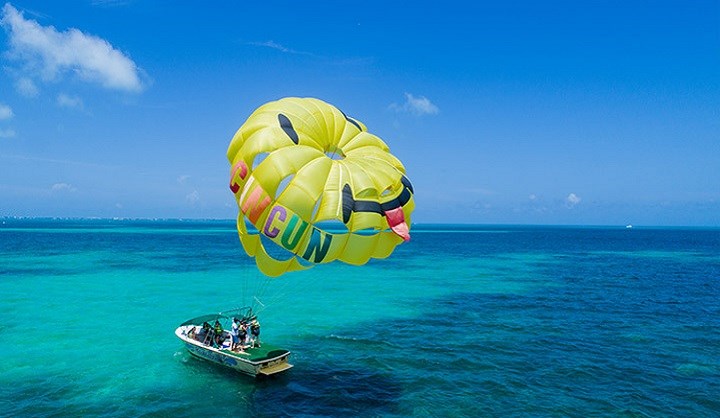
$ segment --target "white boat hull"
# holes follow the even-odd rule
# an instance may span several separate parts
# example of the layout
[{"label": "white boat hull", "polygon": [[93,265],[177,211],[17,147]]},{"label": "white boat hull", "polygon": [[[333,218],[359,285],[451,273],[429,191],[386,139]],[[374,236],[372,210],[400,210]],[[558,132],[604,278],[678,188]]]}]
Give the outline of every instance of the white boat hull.
[{"label": "white boat hull", "polygon": [[195,326],[191,325],[177,327],[175,335],[182,341],[191,355],[235,370],[251,376],[269,375],[285,371],[293,366],[288,363],[290,351],[265,345],[263,348],[247,348],[244,353],[230,351],[229,342],[219,348],[207,345],[188,336],[189,331]]}]

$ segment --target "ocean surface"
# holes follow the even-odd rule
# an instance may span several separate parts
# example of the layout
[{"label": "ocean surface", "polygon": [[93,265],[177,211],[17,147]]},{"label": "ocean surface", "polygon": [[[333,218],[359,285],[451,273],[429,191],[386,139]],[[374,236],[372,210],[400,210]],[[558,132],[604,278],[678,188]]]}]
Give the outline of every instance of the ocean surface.
[{"label": "ocean surface", "polygon": [[[274,279],[264,279],[243,252],[232,221],[0,220],[0,416],[253,416],[268,417],[404,416],[472,417],[497,416],[720,417],[720,229],[422,225],[413,228],[411,242],[401,245],[390,258],[358,267],[335,263]],[[293,369],[282,375],[257,380],[189,356],[174,334],[175,326],[189,318],[241,306],[254,303],[260,314],[263,340],[292,350]]]}]

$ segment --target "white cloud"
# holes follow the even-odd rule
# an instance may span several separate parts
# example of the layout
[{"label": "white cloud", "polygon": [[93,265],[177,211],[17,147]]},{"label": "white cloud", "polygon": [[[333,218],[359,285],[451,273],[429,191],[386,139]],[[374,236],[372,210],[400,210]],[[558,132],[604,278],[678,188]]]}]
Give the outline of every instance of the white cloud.
[{"label": "white cloud", "polygon": [[197,204],[200,200],[200,196],[197,190],[195,190],[187,195],[186,196],[186,201],[192,205],[193,205]]},{"label": "white cloud", "polygon": [[430,101],[430,100],[423,96],[416,97],[409,93],[405,93],[406,100],[403,104],[399,105],[395,103],[391,104],[389,108],[399,113],[410,113],[418,116],[425,115],[431,115],[439,113],[439,108]]},{"label": "white cloud", "polygon": [[565,201],[566,205],[568,208],[572,208],[581,202],[582,199],[574,193],[570,193],[566,198]]},{"label": "white cloud", "polygon": [[39,93],[39,90],[35,83],[31,79],[26,77],[22,77],[16,81],[15,85],[16,89],[22,96],[31,98],[33,97],[37,97]]},{"label": "white cloud", "polygon": [[0,120],[4,120],[11,119],[14,115],[14,114],[11,107],[7,105],[0,103]]},{"label": "white cloud", "polygon": [[0,138],[10,138],[15,137],[16,133],[13,129],[0,129]]},{"label": "white cloud", "polygon": [[83,109],[83,102],[79,97],[75,96],[70,96],[62,93],[57,96],[57,104],[61,107]]},{"label": "white cloud", "polygon": [[187,180],[192,176],[186,175],[182,175],[177,178],[177,182],[182,185],[186,184]]},{"label": "white cloud", "polygon": [[313,54],[306,52],[294,50],[286,47],[282,45],[271,40],[267,41],[261,42],[249,42],[248,44],[250,45],[264,47],[274,49],[284,53],[293,54],[313,56]]},{"label": "white cloud", "polygon": [[94,6],[124,6],[130,3],[129,0],[92,0],[91,3]]},{"label": "white cloud", "polygon": [[51,190],[54,192],[76,192],[77,190],[75,187],[67,183],[56,183],[51,186]]},{"label": "white cloud", "polygon": [[493,207],[490,203],[486,202],[476,201],[472,204],[472,208],[475,210],[482,210],[486,211],[492,209]]},{"label": "white cloud", "polygon": [[[0,121],[8,120],[14,117],[14,113],[11,107],[5,104],[0,103]],[[9,128],[0,129],[0,138],[9,138],[14,137],[16,133],[13,129]]]},{"label": "white cloud", "polygon": [[25,19],[22,13],[8,3],[3,7],[0,22],[8,34],[11,50],[9,56],[24,63],[27,71],[46,80],[55,80],[67,71],[77,74],[82,80],[99,83],[105,88],[136,92],[143,90],[138,67],[131,59],[111,45],[108,41],[95,36],[86,34],[74,28],[61,32],[51,26],[42,26],[37,21]]},{"label": "white cloud", "polygon": [[282,45],[270,40],[271,41],[259,42],[254,42],[250,43],[251,45],[267,47],[269,48],[278,50],[282,52],[292,53],[293,52],[291,49],[287,48]]}]

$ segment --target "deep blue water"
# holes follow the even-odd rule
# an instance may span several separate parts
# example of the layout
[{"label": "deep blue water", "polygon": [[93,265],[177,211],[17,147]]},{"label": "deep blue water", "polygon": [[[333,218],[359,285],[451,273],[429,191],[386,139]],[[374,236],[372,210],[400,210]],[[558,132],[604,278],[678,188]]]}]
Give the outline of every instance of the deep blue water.
[{"label": "deep blue water", "polygon": [[[0,220],[0,415],[5,416],[402,416],[675,416],[720,417],[720,229],[716,229],[422,225],[414,228],[412,242],[400,246],[388,260],[375,260],[362,267],[332,264],[270,280],[259,275],[242,251],[231,221]],[[188,356],[173,333],[176,325],[191,317],[254,302],[253,295],[266,306],[261,313],[264,339],[292,350],[293,369],[282,376],[257,381]]]}]

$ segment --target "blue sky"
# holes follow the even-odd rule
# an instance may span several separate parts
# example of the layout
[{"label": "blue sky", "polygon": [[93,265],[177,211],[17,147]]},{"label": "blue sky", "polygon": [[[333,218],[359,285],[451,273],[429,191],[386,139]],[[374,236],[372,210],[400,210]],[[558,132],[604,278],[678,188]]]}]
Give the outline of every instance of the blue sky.
[{"label": "blue sky", "polygon": [[234,218],[237,208],[227,185],[229,167],[224,153],[233,134],[258,105],[286,96],[316,97],[336,105],[386,141],[405,165],[416,190],[415,223],[662,225],[720,225],[720,1],[657,1],[351,2],[208,2],[74,1],[15,1],[1,5],[0,49],[0,216],[191,218]]}]

